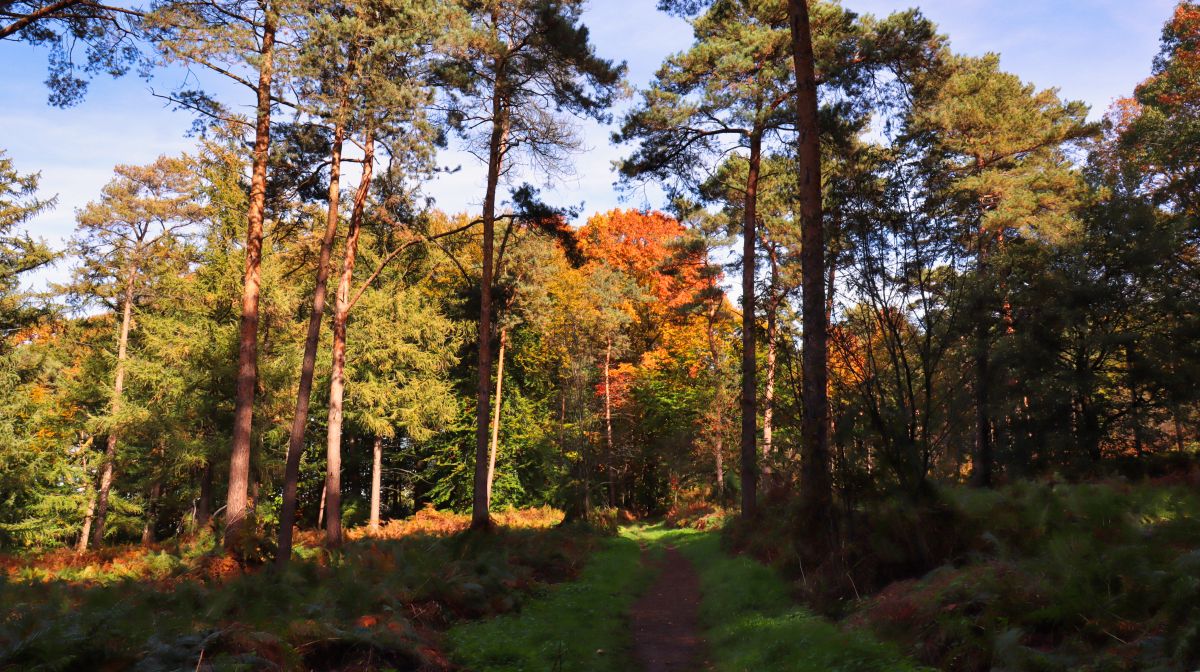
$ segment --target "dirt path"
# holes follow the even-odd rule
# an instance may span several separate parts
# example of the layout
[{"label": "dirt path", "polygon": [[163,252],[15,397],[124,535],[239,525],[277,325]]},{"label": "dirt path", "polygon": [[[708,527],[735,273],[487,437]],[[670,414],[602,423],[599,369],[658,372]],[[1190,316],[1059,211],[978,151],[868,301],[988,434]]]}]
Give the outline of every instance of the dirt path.
[{"label": "dirt path", "polygon": [[700,603],[699,578],[691,562],[674,548],[667,548],[661,561],[661,573],[645,594],[634,605],[630,613],[635,656],[644,672],[681,672],[708,669],[704,662],[704,645],[698,620]]}]

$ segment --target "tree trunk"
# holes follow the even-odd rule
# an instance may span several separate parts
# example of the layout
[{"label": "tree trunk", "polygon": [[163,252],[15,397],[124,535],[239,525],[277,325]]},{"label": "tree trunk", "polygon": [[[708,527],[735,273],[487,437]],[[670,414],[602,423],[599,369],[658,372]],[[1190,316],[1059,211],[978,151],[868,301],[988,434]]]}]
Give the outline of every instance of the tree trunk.
[{"label": "tree trunk", "polygon": [[273,7],[268,6],[265,13],[257,90],[255,140],[250,188],[243,294],[239,333],[239,355],[226,512],[225,549],[231,553],[240,546],[247,531],[247,511],[253,414],[257,382],[257,342],[265,202],[270,140],[271,98],[276,22]]},{"label": "tree trunk", "polygon": [[328,473],[323,482],[319,504],[317,527],[319,529],[323,528],[324,524],[326,508],[326,500],[328,489]]},{"label": "tree trunk", "polygon": [[489,413],[490,409],[492,304],[494,237],[498,182],[501,174],[506,132],[503,92],[504,87],[502,66],[497,62],[497,80],[494,84],[492,107],[492,131],[490,136],[487,181],[482,217],[483,227],[480,312],[478,339],[478,351],[475,467],[473,488],[472,529],[486,529],[490,527],[490,494],[488,476],[489,452]]},{"label": "tree trunk", "polygon": [[299,470],[303,452],[321,324],[324,314],[330,265],[339,219],[341,162],[344,144],[345,126],[342,120],[347,106],[347,98],[342,99],[342,116],[335,125],[331,156],[330,181],[328,196],[329,203],[326,225],[319,253],[317,273],[312,305],[306,336],[294,416],[290,434],[285,470],[276,562],[277,567],[286,566],[291,557],[292,540],[297,508]]},{"label": "tree trunk", "polygon": [[992,486],[993,456],[991,437],[990,399],[990,341],[988,325],[979,314],[979,322],[976,328],[975,377],[975,406],[976,414],[974,452],[972,460],[971,486],[985,488]]},{"label": "tree trunk", "polygon": [[[123,299],[122,318],[119,334],[113,393],[110,409],[112,417],[116,418],[122,407],[128,340],[131,327],[133,298],[137,269],[134,265],[128,271]],[[105,453],[101,468],[100,480],[92,526],[92,544],[97,547],[102,545],[115,463],[119,431],[115,427],[110,429],[107,436]]]},{"label": "tree trunk", "polygon": [[763,433],[762,448],[764,477],[770,474],[773,445],[773,424],[777,355],[779,292],[778,287],[779,270],[778,265],[778,251],[776,246],[770,245],[769,250],[771,269],[770,289],[767,300],[766,321],[767,319],[766,342],[767,347],[763,407]]},{"label": "tree trunk", "polygon": [[500,429],[503,377],[507,335],[506,330],[502,328],[500,332],[497,360],[496,386],[490,444],[487,477],[487,498],[488,510],[491,511],[491,498],[494,479]]},{"label": "tree trunk", "polygon": [[373,446],[372,479],[370,503],[369,529],[373,532],[378,532],[380,525],[380,510],[382,483],[382,472],[383,438],[377,435],[374,439]]},{"label": "tree trunk", "polygon": [[160,479],[156,479],[151,488],[148,499],[148,503],[141,541],[143,545],[148,545],[154,543],[156,539],[155,534],[155,529],[157,522],[157,510],[162,488],[162,484]]},{"label": "tree trunk", "polygon": [[1177,404],[1172,412],[1173,425],[1176,445],[1176,450],[1181,454],[1185,452],[1184,434],[1182,422],[1180,418],[1180,410]]},{"label": "tree trunk", "polygon": [[[590,484],[591,478],[591,463],[589,447],[589,442],[586,436],[581,432],[577,434],[580,444],[583,473],[583,490],[582,494],[583,508],[583,516],[585,521],[590,521],[592,508]],[[582,426],[581,418],[577,417],[578,425]]]},{"label": "tree trunk", "polygon": [[213,481],[213,470],[211,464],[206,461],[201,474],[200,485],[200,490],[196,505],[195,522],[197,528],[205,526],[209,524],[213,511],[212,501]]},{"label": "tree trunk", "polygon": [[83,455],[82,471],[84,475],[86,506],[80,534],[76,547],[76,551],[81,554],[87,550],[94,514],[96,497],[95,492],[91,485],[91,480],[87,473],[88,462],[87,457],[87,452],[92,442],[92,437],[89,436],[80,448]]},{"label": "tree trunk", "polygon": [[724,422],[723,418],[724,410],[724,386],[720,378],[720,353],[715,334],[715,324],[721,305],[714,301],[706,317],[706,334],[710,352],[713,380],[716,387],[713,402],[715,423],[716,427],[713,442],[716,476],[716,493],[718,498],[723,500],[724,492],[723,443]]},{"label": "tree trunk", "polygon": [[757,382],[755,292],[757,197],[761,156],[761,132],[756,128],[751,134],[745,198],[743,234],[742,309],[742,332],[741,443],[740,447],[742,492],[741,497],[742,515],[748,517],[756,514],[757,502],[756,491],[758,474],[756,441],[757,435]]},{"label": "tree trunk", "polygon": [[801,240],[803,382],[802,442],[804,451],[801,473],[801,517],[811,553],[818,557],[833,548],[833,515],[828,423],[827,328],[825,297],[825,248],[822,203],[821,160],[818,115],[818,96],[809,12],[806,0],[789,0],[789,15],[797,93],[799,196],[802,223]]},{"label": "tree trunk", "polygon": [[1136,378],[1134,374],[1135,362],[1134,348],[1130,345],[1125,344],[1126,376],[1130,399],[1130,417],[1132,425],[1135,453],[1137,457],[1142,457],[1144,453],[1144,447],[1141,414],[1141,396],[1137,386]]},{"label": "tree trunk", "polygon": [[605,459],[607,470],[609,507],[617,507],[616,492],[616,483],[614,459],[614,449],[611,398],[611,358],[612,344],[610,338],[606,344],[604,367],[604,397],[606,441],[606,452]]},{"label": "tree trunk", "polygon": [[717,482],[717,491],[718,499],[724,499],[724,481],[725,479],[723,457],[723,436],[718,434],[714,443],[714,449],[715,471]]},{"label": "tree trunk", "polygon": [[368,128],[364,141],[363,173],[355,198],[347,235],[343,264],[336,297],[336,305],[333,318],[333,340],[327,440],[327,471],[325,505],[326,543],[334,548],[342,543],[340,499],[341,479],[341,448],[345,378],[346,334],[355,264],[363,214],[372,179],[374,151],[374,132]]}]

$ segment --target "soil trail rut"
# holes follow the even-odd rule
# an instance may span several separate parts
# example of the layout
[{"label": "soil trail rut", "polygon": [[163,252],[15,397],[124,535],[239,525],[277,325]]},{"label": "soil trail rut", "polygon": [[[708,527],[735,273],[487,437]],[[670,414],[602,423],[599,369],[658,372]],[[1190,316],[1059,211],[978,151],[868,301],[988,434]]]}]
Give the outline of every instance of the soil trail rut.
[{"label": "soil trail rut", "polygon": [[704,642],[700,634],[699,618],[700,592],[699,578],[691,562],[674,548],[667,548],[660,563],[661,573],[645,594],[634,605],[630,613],[635,657],[644,672],[689,672],[706,669]]}]

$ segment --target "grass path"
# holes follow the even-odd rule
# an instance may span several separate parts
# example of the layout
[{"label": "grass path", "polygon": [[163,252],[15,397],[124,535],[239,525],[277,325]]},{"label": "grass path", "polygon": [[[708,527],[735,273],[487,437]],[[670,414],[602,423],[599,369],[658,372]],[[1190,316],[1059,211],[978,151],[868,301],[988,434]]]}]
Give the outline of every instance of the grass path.
[{"label": "grass path", "polygon": [[636,668],[630,653],[627,614],[631,605],[652,579],[652,569],[640,563],[641,549],[635,535],[627,532],[606,541],[591,559],[577,580],[552,587],[542,596],[526,604],[520,612],[485,621],[464,624],[449,630],[448,639],[452,659],[463,668],[477,672],[627,672]]},{"label": "grass path", "polygon": [[712,669],[721,672],[917,672],[925,669],[909,660],[892,647],[879,642],[865,633],[845,631],[792,601],[790,587],[774,570],[746,557],[731,557],[720,549],[718,535],[687,530],[666,530],[655,527],[641,533],[661,544],[671,543],[696,566],[700,576],[701,604],[700,620],[708,646]]},{"label": "grass path", "polygon": [[[699,577],[700,607],[699,624],[713,671],[720,672],[915,672],[923,669],[865,634],[844,631],[792,602],[788,585],[776,572],[750,559],[729,556],[720,551],[718,535],[687,530],[668,530],[660,526],[627,527],[598,551],[576,581],[551,588],[517,614],[458,626],[447,637],[453,661],[474,672],[621,672],[640,669],[634,659],[629,614],[637,598],[650,587],[661,567],[656,561],[671,546],[693,565]],[[653,561],[641,562],[643,547]]]}]

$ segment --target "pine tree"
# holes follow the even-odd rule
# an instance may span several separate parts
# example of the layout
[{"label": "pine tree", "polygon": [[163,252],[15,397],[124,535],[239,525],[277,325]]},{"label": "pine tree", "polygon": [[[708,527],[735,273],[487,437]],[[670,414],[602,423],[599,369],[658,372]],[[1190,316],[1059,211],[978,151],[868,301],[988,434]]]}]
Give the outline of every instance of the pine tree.
[{"label": "pine tree", "polygon": [[577,147],[577,142],[561,114],[606,119],[613,98],[620,92],[624,68],[594,55],[587,28],[580,24],[583,3],[579,0],[488,0],[466,3],[471,12],[471,27],[461,32],[455,57],[441,71],[451,98],[451,121],[470,140],[480,144],[488,163],[482,218],[483,236],[476,397],[476,435],[472,519],[474,529],[490,526],[487,485],[492,362],[495,226],[500,207],[498,186],[523,156],[532,166],[552,171],[560,169],[566,153]]},{"label": "pine tree", "polygon": [[995,268],[992,257],[1002,252],[1007,239],[1015,233],[1035,231],[1048,236],[1069,226],[1078,178],[1073,177],[1060,151],[1064,144],[1086,136],[1094,129],[1085,123],[1086,109],[1081,103],[1065,103],[1052,91],[1041,91],[1000,70],[997,55],[980,58],[960,57],[950,62],[950,75],[930,93],[932,100],[918,106],[913,129],[931,141],[949,200],[961,223],[960,239],[976,260],[973,310],[974,354],[975,434],[972,479],[977,486],[991,486],[993,470],[993,374],[990,354],[997,315],[1007,322],[1012,317],[994,288],[1003,286],[1003,270]]},{"label": "pine tree", "polygon": [[[174,2],[162,0],[147,18],[151,38],[167,61],[201,65],[249,89],[255,97],[254,137],[245,244],[245,262],[238,356],[238,372],[226,512],[225,543],[230,552],[239,547],[249,529],[251,513],[248,504],[253,416],[258,377],[258,350],[263,241],[271,141],[271,115],[278,99],[273,93],[286,70],[286,61],[277,54],[276,43],[282,28],[285,46],[292,41],[286,24],[280,25],[288,10],[278,0],[208,0],[201,2]],[[213,117],[229,119],[222,105],[201,92],[181,92],[176,98],[180,105]],[[245,72],[232,71],[225,63],[237,63]]]},{"label": "pine tree", "polygon": [[[317,278],[304,349],[300,383],[289,442],[279,534],[278,564],[283,565],[290,556],[292,529],[296,515],[298,479],[328,273],[328,263],[340,215],[338,194],[342,145],[346,137],[362,137],[362,146],[373,148],[361,159],[362,176],[354,201],[333,318],[334,344],[333,381],[339,381],[345,368],[344,354],[357,248],[375,166],[375,137],[380,137],[402,179],[417,181],[428,171],[436,133],[425,117],[431,98],[424,55],[435,47],[439,37],[432,16],[446,7],[441,2],[350,2],[313,14],[306,35],[309,40],[298,59],[312,80],[308,106],[334,124],[328,213],[318,261]],[[331,417],[327,427],[327,452],[331,471],[340,454],[340,410],[333,407],[338,395],[331,394]],[[336,486],[336,477],[327,480],[326,508],[329,513],[338,512],[339,497],[329,497]],[[326,515],[331,544],[340,539],[340,516]],[[327,57],[330,52],[339,54],[335,63]]]},{"label": "pine tree", "polygon": [[757,210],[764,142],[776,141],[791,122],[787,105],[793,84],[788,66],[788,44],[779,7],[737,0],[715,2],[693,25],[696,42],[689,51],[672,57],[659,72],[652,89],[644,93],[644,103],[627,117],[617,141],[641,140],[640,147],[621,169],[625,178],[649,175],[693,187],[705,164],[734,147],[746,149],[745,172],[736,187],[742,194],[742,337],[741,448],[742,514],[752,517],[757,507],[757,330],[755,295],[758,215]]},{"label": "pine tree", "polygon": [[57,198],[44,199],[37,196],[40,174],[19,174],[10,158],[0,149],[0,335],[5,339],[0,345],[0,357],[5,353],[8,337],[37,320],[44,312],[28,305],[26,292],[21,291],[21,276],[44,266],[54,260],[55,255],[43,242],[33,239],[28,233],[18,232],[16,228],[53,207]]}]

